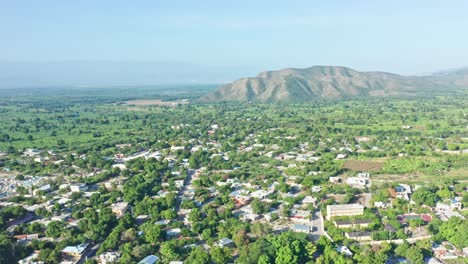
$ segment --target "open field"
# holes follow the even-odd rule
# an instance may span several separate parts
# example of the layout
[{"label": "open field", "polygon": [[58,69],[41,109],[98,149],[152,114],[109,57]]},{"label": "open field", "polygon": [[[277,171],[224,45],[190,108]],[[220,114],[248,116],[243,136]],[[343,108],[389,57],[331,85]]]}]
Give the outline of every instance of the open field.
[{"label": "open field", "polygon": [[384,162],[372,161],[364,161],[350,160],[346,160],[343,165],[343,169],[344,168],[356,171],[379,171],[383,168]]},{"label": "open field", "polygon": [[187,104],[190,102],[187,100],[169,101],[165,101],[157,99],[153,100],[134,100],[126,101],[125,103],[127,104],[139,106],[175,106],[180,105]]}]

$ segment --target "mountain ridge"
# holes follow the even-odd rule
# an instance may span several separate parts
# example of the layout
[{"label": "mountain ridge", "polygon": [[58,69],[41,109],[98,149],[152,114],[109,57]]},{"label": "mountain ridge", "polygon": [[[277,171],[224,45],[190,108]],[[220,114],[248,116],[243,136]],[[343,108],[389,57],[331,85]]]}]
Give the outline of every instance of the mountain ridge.
[{"label": "mountain ridge", "polygon": [[371,71],[363,72],[342,66],[327,66],[319,65],[306,68],[287,68],[275,71],[267,71],[261,72],[254,77],[242,78],[230,83],[223,85],[200,99],[201,102],[255,101],[262,102],[292,102],[311,101],[319,99],[328,99],[349,98],[365,96],[411,96],[432,91],[451,89],[455,87],[468,87],[468,69],[458,69],[440,76],[435,74],[426,76],[407,76],[381,71]]}]

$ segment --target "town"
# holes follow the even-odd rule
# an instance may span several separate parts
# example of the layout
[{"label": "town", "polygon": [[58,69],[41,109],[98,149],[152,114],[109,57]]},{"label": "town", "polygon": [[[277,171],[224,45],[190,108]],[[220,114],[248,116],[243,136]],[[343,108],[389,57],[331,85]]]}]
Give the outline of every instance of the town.
[{"label": "town", "polygon": [[[304,263],[311,260],[320,263],[340,259],[345,263],[373,259],[372,263],[454,263],[468,256],[467,234],[468,198],[466,174],[454,180],[414,178],[418,169],[429,175],[442,175],[437,162],[425,163],[414,158],[415,150],[405,146],[417,135],[409,125],[400,125],[387,131],[386,137],[368,131],[365,136],[349,133],[360,129],[323,131],[331,128],[344,127],[348,124],[326,123],[327,116],[322,116],[323,124],[307,124],[296,126],[295,119],[280,112],[261,115],[255,115],[256,105],[243,110],[232,106],[226,110],[219,106],[214,110],[204,106],[196,106],[198,111],[225,112],[226,118],[202,123],[192,116],[182,117],[179,109],[196,107],[191,105],[169,107],[161,106],[141,106],[139,115],[145,115],[148,108],[167,116],[174,116],[172,122],[158,123],[160,134],[153,134],[148,142],[140,138],[119,141],[118,135],[108,142],[103,142],[98,152],[91,145],[79,150],[61,147],[4,149],[0,177],[2,239],[15,245],[14,256],[4,257],[4,261],[20,255],[19,263],[210,263],[261,263]],[[466,138],[457,145],[450,139],[428,137],[423,139],[442,162],[450,162],[452,169],[466,169]],[[422,164],[412,171],[403,171],[405,166],[416,166],[412,162]],[[288,111],[309,111],[304,107],[291,107]],[[297,127],[291,128],[279,124],[286,123]],[[127,132],[135,130],[125,124]],[[281,242],[285,245],[278,247],[274,245]],[[296,244],[300,252],[291,247]]]}]

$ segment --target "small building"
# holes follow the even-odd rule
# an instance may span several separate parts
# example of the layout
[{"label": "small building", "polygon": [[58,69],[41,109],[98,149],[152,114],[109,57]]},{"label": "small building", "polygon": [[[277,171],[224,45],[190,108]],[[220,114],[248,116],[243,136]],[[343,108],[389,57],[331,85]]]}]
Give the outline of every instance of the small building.
[{"label": "small building", "polygon": [[458,200],[454,198],[450,199],[450,208],[453,210],[460,210],[462,209],[462,205],[461,201]]},{"label": "small building", "polygon": [[322,190],[322,186],[312,186],[311,191],[315,193],[320,192]]},{"label": "small building", "polygon": [[180,235],[181,231],[181,229],[179,228],[174,228],[166,230],[166,234],[169,238],[174,237],[178,237]]},{"label": "small building", "polygon": [[294,226],[293,224],[292,230],[295,232],[310,233],[311,231],[311,226],[307,225],[295,224]]},{"label": "small building", "polygon": [[335,249],[341,254],[343,254],[348,257],[352,257],[353,255],[353,254],[348,247],[344,246],[339,246]]},{"label": "small building", "polygon": [[136,217],[135,222],[137,225],[141,225],[147,221],[148,219],[148,215],[140,215]]},{"label": "small building", "polygon": [[363,241],[372,240],[372,236],[371,232],[363,231],[361,232],[353,232],[345,233],[345,236],[350,239],[352,239],[358,241]]},{"label": "small building", "polygon": [[344,204],[342,205],[327,205],[327,220],[329,220],[333,217],[338,216],[351,216],[362,215],[364,212],[364,206],[359,204]]},{"label": "small building", "polygon": [[107,251],[109,252],[104,252],[98,256],[98,262],[101,264],[115,263],[119,261],[120,260],[121,252],[117,251]]},{"label": "small building", "polygon": [[244,214],[242,217],[244,221],[255,221],[260,219],[261,217],[260,215],[252,213],[246,213],[248,214]]},{"label": "small building", "polygon": [[154,264],[158,262],[159,261],[159,257],[158,257],[154,255],[149,255],[147,256],[139,262],[137,263],[140,264]]},{"label": "small building", "polygon": [[359,220],[350,221],[346,220],[338,221],[334,221],[334,225],[338,228],[364,228],[368,227],[371,222],[373,221],[365,219],[361,219]]},{"label": "small building", "polygon": [[302,204],[305,205],[307,205],[312,204],[312,205],[316,206],[317,200],[317,198],[311,196],[307,196],[302,200]]},{"label": "small building", "polygon": [[113,213],[116,214],[117,218],[119,218],[123,216],[127,210],[128,206],[128,203],[126,202],[118,202],[120,203],[113,204],[111,207]]},{"label": "small building", "polygon": [[384,209],[386,209],[389,205],[388,203],[379,201],[375,201],[377,202],[374,202],[374,207]]},{"label": "small building", "polygon": [[336,157],[336,159],[345,159],[347,156],[347,154],[338,154]]},{"label": "small building", "polygon": [[298,210],[292,209],[289,216],[291,220],[296,221],[309,221],[311,218],[311,212],[306,210]]},{"label": "small building", "polygon": [[332,183],[340,183],[341,182],[341,178],[339,177],[329,177],[329,181]]},{"label": "small building", "polygon": [[84,243],[76,246],[68,246],[64,248],[61,252],[65,255],[71,256],[75,258],[80,258],[84,252],[85,252],[89,245],[88,243]]},{"label": "small building", "polygon": [[76,184],[71,184],[70,187],[71,192],[83,192],[87,190],[88,188],[87,184],[85,183],[74,183]]},{"label": "small building", "polygon": [[184,180],[176,180],[175,182],[174,180],[174,185],[178,188],[182,188],[184,185]]},{"label": "small building", "polygon": [[47,185],[44,185],[34,190],[33,191],[33,195],[37,196],[40,192],[42,192],[46,193],[51,191],[51,185],[49,184],[45,184]]},{"label": "small building", "polygon": [[230,247],[234,246],[234,244],[233,240],[232,240],[228,238],[222,238],[217,242],[215,244],[216,246],[221,247]]}]

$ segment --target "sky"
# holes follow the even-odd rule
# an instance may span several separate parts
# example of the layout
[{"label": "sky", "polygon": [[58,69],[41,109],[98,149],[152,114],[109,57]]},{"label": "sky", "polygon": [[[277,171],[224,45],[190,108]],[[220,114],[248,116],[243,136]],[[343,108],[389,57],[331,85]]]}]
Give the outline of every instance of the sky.
[{"label": "sky", "polygon": [[312,1],[239,0],[233,1],[207,0],[166,1],[156,0],[147,1],[91,0],[70,1],[56,0],[0,0],[0,85],[29,85],[40,84],[101,85],[175,83],[216,83],[227,82],[240,77],[253,76],[262,71],[293,67],[307,67],[315,65],[339,65],[365,71],[372,70],[388,71],[406,75],[427,73],[440,70],[468,66],[468,0],[411,0],[374,1],[342,0]]}]

